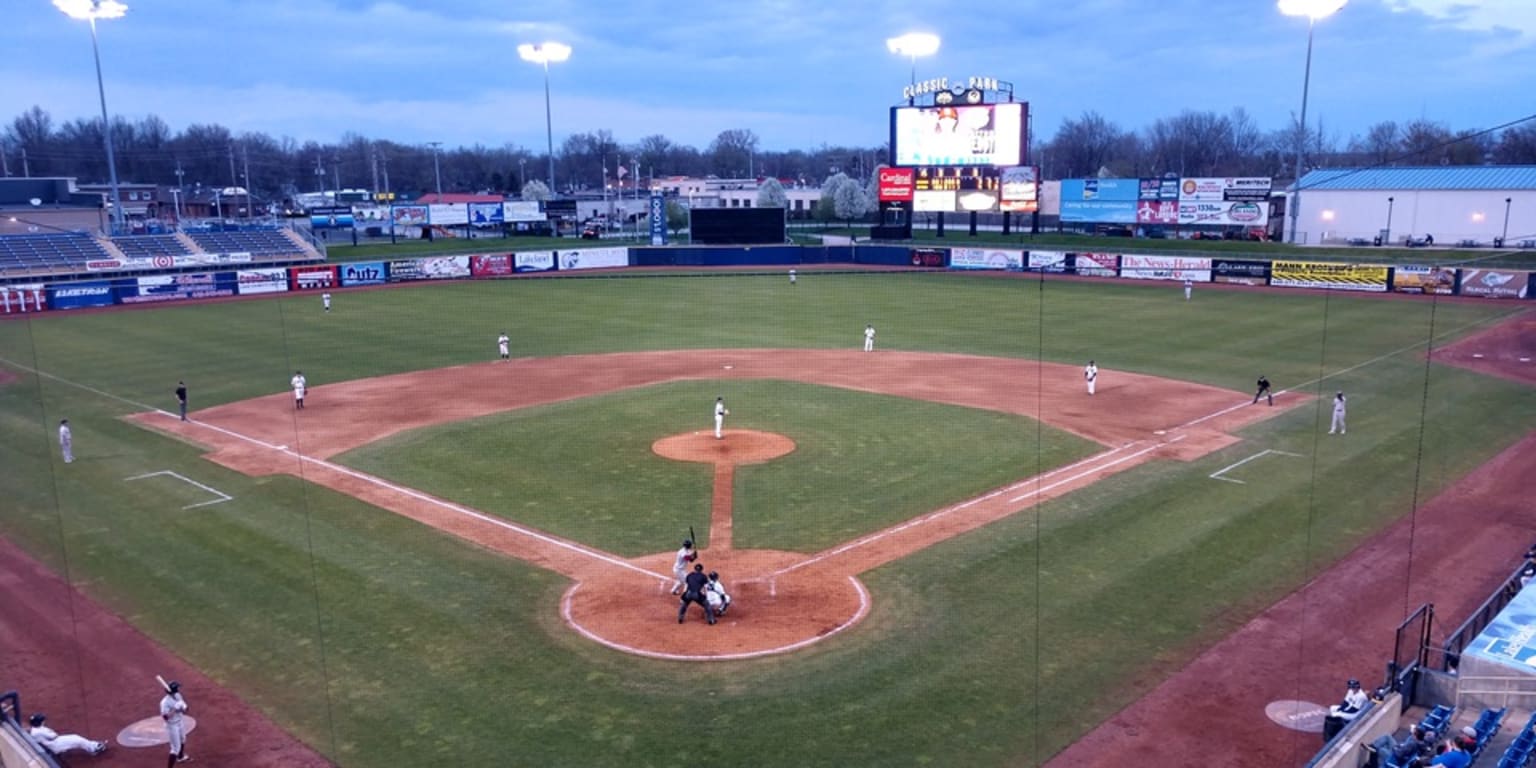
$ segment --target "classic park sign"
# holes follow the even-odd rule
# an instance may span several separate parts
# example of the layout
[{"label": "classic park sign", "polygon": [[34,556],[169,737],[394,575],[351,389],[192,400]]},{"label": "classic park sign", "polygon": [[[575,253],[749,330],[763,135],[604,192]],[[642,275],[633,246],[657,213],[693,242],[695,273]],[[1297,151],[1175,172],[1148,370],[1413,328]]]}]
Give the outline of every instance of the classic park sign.
[{"label": "classic park sign", "polygon": [[957,79],[956,84],[952,89],[950,78],[942,77],[915,82],[903,88],[903,98],[909,100],[919,95],[943,92],[952,92],[956,89],[962,90],[992,91],[996,92],[1000,90],[998,78],[992,77],[971,77],[966,80],[963,88],[958,85],[961,81]]}]

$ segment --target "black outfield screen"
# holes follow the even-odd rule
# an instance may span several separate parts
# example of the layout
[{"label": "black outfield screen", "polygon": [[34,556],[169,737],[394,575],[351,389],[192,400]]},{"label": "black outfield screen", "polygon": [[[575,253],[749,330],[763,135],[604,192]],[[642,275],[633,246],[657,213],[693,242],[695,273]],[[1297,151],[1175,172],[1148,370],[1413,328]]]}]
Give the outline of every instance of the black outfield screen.
[{"label": "black outfield screen", "polygon": [[695,244],[782,244],[786,241],[785,226],[785,211],[781,208],[696,208],[691,211],[691,241]]}]

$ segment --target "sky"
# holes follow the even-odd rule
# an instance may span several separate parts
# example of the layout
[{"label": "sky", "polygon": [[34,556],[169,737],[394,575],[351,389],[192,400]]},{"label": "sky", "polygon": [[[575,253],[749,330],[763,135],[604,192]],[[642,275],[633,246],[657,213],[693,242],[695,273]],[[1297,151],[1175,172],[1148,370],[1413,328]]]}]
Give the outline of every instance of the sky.
[{"label": "sky", "polygon": [[[1280,129],[1300,107],[1308,22],[1280,14],[1273,0],[1018,0],[987,4],[949,0],[735,0],[604,0],[510,3],[503,0],[127,0],[127,16],[98,23],[108,106],[131,120],[155,113],[176,129],[200,122],[303,140],[336,141],[348,132],[400,142],[545,148],[544,69],[518,58],[516,45],[553,40],[572,46],[572,57],[549,68],[554,144],[573,133],[607,130],[622,144],[656,133],[703,149],[724,129],[754,130],[764,150],[812,149],[826,144],[876,147],[888,139],[888,113],[911,76],[912,60],[888,53],[886,38],[914,30],[941,36],[940,52],[916,62],[917,78],[988,76],[1012,83],[1015,99],[1030,102],[1038,138],[1048,139],[1064,120],[1092,110],[1131,130],[1186,109],[1227,111],[1243,106],[1263,129]],[[1316,25],[1308,119],[1343,141],[1378,121],[1428,118],[1458,129],[1488,127],[1536,112],[1536,0],[1354,0]],[[100,115],[87,23],[65,17],[46,0],[7,0],[0,33],[0,120],[8,121],[36,103],[59,121]]]}]

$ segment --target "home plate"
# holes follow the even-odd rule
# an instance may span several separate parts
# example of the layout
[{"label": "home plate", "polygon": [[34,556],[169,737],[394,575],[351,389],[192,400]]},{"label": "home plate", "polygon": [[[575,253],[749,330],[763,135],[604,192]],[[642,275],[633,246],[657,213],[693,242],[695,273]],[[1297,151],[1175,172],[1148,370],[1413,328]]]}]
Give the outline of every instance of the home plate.
[{"label": "home plate", "polygon": [[1481,353],[1475,353],[1471,355],[1475,359],[1481,359],[1485,356]]},{"label": "home plate", "polygon": [[[165,723],[158,715],[137,721],[122,729],[117,736],[118,743],[124,747],[137,748],[168,744],[169,738]],[[183,714],[183,734],[191,734],[197,726],[197,721],[191,716]]]},{"label": "home plate", "polygon": [[1155,430],[1154,433],[1156,435],[1165,435],[1167,434],[1167,430]]},{"label": "home plate", "polygon": [[731,370],[735,366],[731,365],[724,365],[723,368],[727,370]]},{"label": "home plate", "polygon": [[1531,357],[1521,357],[1520,356],[1519,361],[1523,363],[1527,363],[1531,361]]}]

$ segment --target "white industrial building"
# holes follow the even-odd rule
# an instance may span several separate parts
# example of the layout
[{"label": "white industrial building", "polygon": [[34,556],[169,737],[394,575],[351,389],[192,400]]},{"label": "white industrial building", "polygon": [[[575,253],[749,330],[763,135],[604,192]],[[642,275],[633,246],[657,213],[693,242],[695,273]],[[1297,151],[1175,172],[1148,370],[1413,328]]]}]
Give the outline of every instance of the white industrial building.
[{"label": "white industrial building", "polygon": [[[1433,246],[1536,247],[1536,166],[1451,166],[1314,170],[1303,176],[1294,241],[1304,244],[1346,244],[1381,243],[1401,246],[1410,239],[1417,245],[1431,236]],[[1291,241],[1292,222],[1288,212],[1285,233]],[[1298,210],[1287,199],[1287,212]],[[1295,193],[1293,188],[1287,191],[1288,198]]]}]

